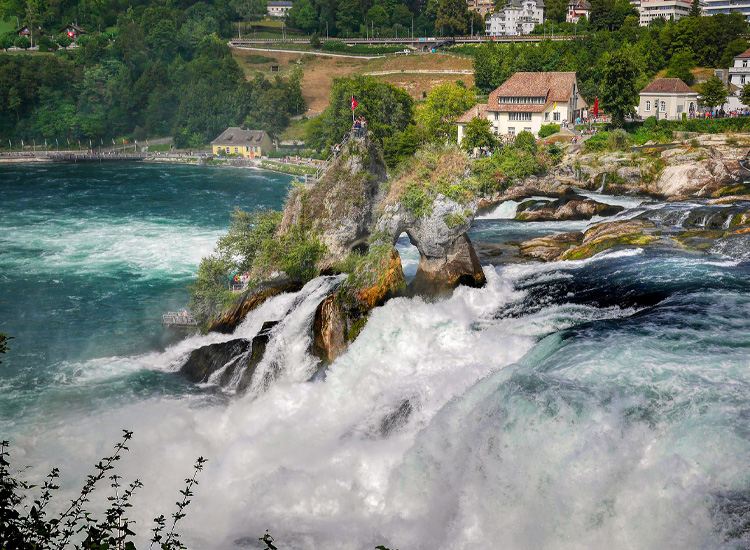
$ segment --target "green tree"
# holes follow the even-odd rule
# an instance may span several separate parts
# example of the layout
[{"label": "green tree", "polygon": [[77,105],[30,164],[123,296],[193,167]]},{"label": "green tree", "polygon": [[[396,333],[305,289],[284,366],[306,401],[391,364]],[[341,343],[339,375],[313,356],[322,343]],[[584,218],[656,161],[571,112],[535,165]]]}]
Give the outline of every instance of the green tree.
[{"label": "green tree", "polygon": [[309,33],[318,29],[318,15],[317,11],[310,0],[297,0],[287,14],[290,26],[304,31]]},{"label": "green tree", "polygon": [[14,45],[14,38],[12,34],[8,33],[0,36],[0,49],[7,50]]},{"label": "green tree", "polygon": [[220,238],[217,244],[217,257],[223,265],[231,266],[230,269],[241,272],[250,271],[256,259],[262,252],[264,246],[272,239],[281,220],[281,212],[270,210],[260,210],[250,213],[235,207],[228,233]]},{"label": "green tree", "polygon": [[545,0],[545,13],[546,19],[559,23],[565,22],[566,20],[568,0]]},{"label": "green tree", "polygon": [[699,96],[698,101],[700,105],[705,106],[712,110],[716,107],[724,104],[727,100],[728,92],[721,79],[717,77],[712,77],[699,87]]},{"label": "green tree", "polygon": [[537,147],[536,140],[531,132],[525,131],[520,131],[516,136],[514,140],[513,146],[517,149],[534,155],[537,151]]},{"label": "green tree", "polygon": [[14,46],[23,49],[28,49],[31,45],[31,43],[28,37],[24,36],[18,36],[14,41]]},{"label": "green tree", "polygon": [[457,128],[454,121],[476,103],[476,97],[472,92],[454,84],[444,84],[436,87],[431,91],[424,105],[417,114],[417,121],[425,129],[429,140],[440,140],[448,138],[454,142],[457,138]]},{"label": "green tree", "polygon": [[637,83],[639,75],[635,65],[629,55],[622,51],[618,51],[611,56],[607,63],[604,71],[600,97],[603,109],[611,115],[613,124],[617,127],[623,127],[624,117],[632,113],[638,101],[638,92]]},{"label": "green tree", "polygon": [[739,98],[742,104],[747,105],[745,106],[750,106],[750,83],[747,83],[740,91]]},{"label": "green tree", "polygon": [[386,11],[382,6],[376,4],[370,8],[367,12],[366,17],[368,24],[372,24],[376,29],[380,28],[380,29],[388,27],[390,24],[388,13]]},{"label": "green tree", "polygon": [[25,12],[25,0],[0,0],[0,20],[8,21],[8,19],[15,18],[23,19]]},{"label": "green tree", "polygon": [[311,147],[321,150],[340,141],[351,128],[352,122],[351,100],[353,96],[358,103],[354,115],[366,117],[368,130],[371,138],[382,143],[385,138],[403,130],[414,121],[414,102],[410,95],[402,89],[381,81],[371,76],[358,76],[353,78],[334,79],[329,100],[329,105],[323,113],[308,123],[305,140]]},{"label": "green tree", "polygon": [[668,68],[665,74],[666,77],[671,78],[678,78],[690,86],[694,81],[694,76],[690,70],[696,66],[693,53],[689,49],[684,49],[673,55]]},{"label": "green tree", "polygon": [[472,151],[476,148],[492,150],[497,146],[497,141],[491,130],[492,126],[488,119],[479,117],[475,117],[468,122],[465,128],[462,143],[463,148],[468,151]]},{"label": "green tree", "polygon": [[247,20],[257,20],[263,18],[267,13],[267,4],[266,0],[234,0],[231,4],[237,15]]},{"label": "green tree", "polygon": [[419,129],[415,124],[411,124],[402,131],[398,132],[393,136],[384,138],[384,158],[388,167],[394,168],[401,162],[412,157],[422,144],[423,140]]},{"label": "green tree", "polygon": [[469,11],[465,0],[430,0],[430,4],[434,1],[436,4],[435,33],[441,30],[444,35],[453,36],[467,34],[469,25]]},{"label": "green tree", "polygon": [[688,17],[697,17],[701,16],[702,10],[700,3],[700,0],[692,0],[691,5],[691,6]]},{"label": "green tree", "polygon": [[202,259],[199,265],[198,276],[196,282],[188,287],[191,297],[190,307],[191,313],[203,324],[226,307],[231,301],[233,296],[228,287],[228,274],[230,267],[226,262],[214,256],[210,256]]},{"label": "green tree", "polygon": [[398,24],[403,27],[408,28],[410,27],[413,16],[412,12],[403,4],[399,4],[394,7],[393,13],[391,15],[391,23],[394,25]]},{"label": "green tree", "polygon": [[361,23],[363,20],[362,6],[359,0],[341,0],[338,5],[337,24],[338,28],[346,34],[346,31],[353,32],[359,28]]},{"label": "green tree", "polygon": [[60,33],[55,38],[55,40],[60,48],[67,48],[72,43],[72,39],[65,33]]}]

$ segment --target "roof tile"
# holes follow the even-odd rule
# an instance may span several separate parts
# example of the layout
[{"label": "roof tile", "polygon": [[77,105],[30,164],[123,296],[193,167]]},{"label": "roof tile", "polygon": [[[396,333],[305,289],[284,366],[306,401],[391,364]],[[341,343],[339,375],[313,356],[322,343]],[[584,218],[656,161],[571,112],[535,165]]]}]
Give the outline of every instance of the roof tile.
[{"label": "roof tile", "polygon": [[669,93],[673,94],[678,93],[695,93],[692,89],[679,78],[659,78],[650,83],[647,87],[643,89],[640,93]]},{"label": "roof tile", "polygon": [[[550,102],[569,102],[576,78],[576,72],[518,72],[490,94],[488,102],[489,110],[494,111],[537,112],[543,111]],[[544,97],[545,104],[505,104],[501,100],[506,97]]]},{"label": "roof tile", "polygon": [[210,143],[213,145],[231,145],[260,143],[266,133],[265,131],[255,130],[247,130],[237,127],[230,127]]},{"label": "roof tile", "polygon": [[488,108],[488,104],[478,104],[473,107],[467,111],[460,117],[457,120],[458,123],[467,123],[474,118],[486,118]]}]

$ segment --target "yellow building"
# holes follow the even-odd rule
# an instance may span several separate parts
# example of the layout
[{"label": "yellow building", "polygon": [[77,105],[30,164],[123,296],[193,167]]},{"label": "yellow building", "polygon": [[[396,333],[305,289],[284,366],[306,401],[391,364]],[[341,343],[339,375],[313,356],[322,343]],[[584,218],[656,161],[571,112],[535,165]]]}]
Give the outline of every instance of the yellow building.
[{"label": "yellow building", "polygon": [[272,141],[268,134],[264,131],[254,130],[244,130],[238,127],[230,127],[211,143],[214,155],[221,156],[233,155],[251,158],[259,157],[266,154],[272,146]]}]

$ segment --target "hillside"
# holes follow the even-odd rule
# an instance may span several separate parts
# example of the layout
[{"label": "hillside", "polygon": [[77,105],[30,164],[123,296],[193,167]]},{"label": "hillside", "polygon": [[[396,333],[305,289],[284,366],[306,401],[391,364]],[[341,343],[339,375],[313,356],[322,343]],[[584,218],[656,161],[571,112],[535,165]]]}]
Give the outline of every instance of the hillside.
[{"label": "hillside", "polygon": [[[371,60],[321,56],[304,53],[290,53],[243,49],[233,49],[232,53],[249,80],[259,71],[268,76],[278,74],[285,78],[297,64],[302,67],[303,73],[302,88],[308,109],[308,114],[318,114],[327,107],[332,84],[334,78],[373,73],[379,80],[393,84],[406,90],[416,100],[423,99],[423,92],[427,94],[436,86],[461,79],[469,88],[474,84],[473,74],[454,74],[437,72],[433,74],[418,73],[409,71],[472,71],[472,59],[437,53],[431,54],[400,56],[390,56]],[[279,73],[270,73],[270,67],[278,64]],[[377,74],[386,72],[392,74]]]}]

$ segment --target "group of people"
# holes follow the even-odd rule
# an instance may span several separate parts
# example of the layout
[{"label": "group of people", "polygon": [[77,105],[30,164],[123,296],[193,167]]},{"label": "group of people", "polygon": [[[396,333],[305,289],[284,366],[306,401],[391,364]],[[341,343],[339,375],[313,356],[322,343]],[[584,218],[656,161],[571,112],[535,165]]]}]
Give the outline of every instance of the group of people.
[{"label": "group of people", "polygon": [[707,118],[711,119],[716,118],[733,118],[750,116],[750,109],[738,109],[729,111],[725,111],[722,107],[721,109],[702,112],[694,113],[694,116],[689,118]]},{"label": "group of people", "polygon": [[250,277],[249,273],[246,273],[242,274],[236,274],[233,280],[234,284],[233,286],[240,286],[240,284],[242,288],[245,288],[248,284]]},{"label": "group of people", "polygon": [[364,116],[360,116],[355,119],[352,128],[353,135],[358,138],[366,135],[367,129],[367,124],[366,120]]}]

